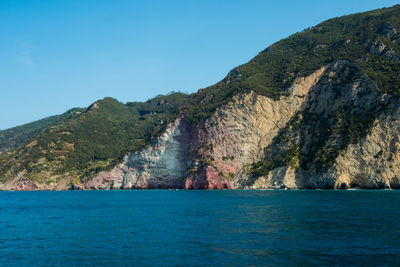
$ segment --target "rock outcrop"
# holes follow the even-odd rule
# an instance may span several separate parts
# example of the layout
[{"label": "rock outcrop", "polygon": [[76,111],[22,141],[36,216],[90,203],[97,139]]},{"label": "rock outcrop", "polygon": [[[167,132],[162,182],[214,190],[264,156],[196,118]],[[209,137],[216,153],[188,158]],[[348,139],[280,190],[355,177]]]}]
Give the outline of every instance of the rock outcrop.
[{"label": "rock outcrop", "polygon": [[399,138],[400,134],[400,106],[398,103],[394,110],[387,116],[382,115],[376,120],[369,134],[362,140],[359,143],[350,145],[345,151],[338,156],[334,164],[327,174],[335,180],[335,188],[371,188],[375,189],[384,188],[400,188],[400,142]]},{"label": "rock outcrop", "polygon": [[[387,94],[380,97],[375,84],[366,76],[360,73],[352,74],[354,78],[349,80],[347,84],[342,83],[337,88],[331,83],[338,74],[343,78],[343,71],[350,71],[348,62],[338,61],[329,68],[317,85],[313,87],[301,110],[304,114],[318,116],[320,120],[332,121],[332,116],[347,107],[351,107],[351,112],[348,116],[356,115],[360,121],[366,116],[378,116],[367,130],[368,134],[364,136],[355,135],[348,145],[337,145],[344,141],[342,135],[332,137],[332,133],[339,122],[335,121],[336,125],[324,123],[325,127],[332,127],[333,131],[326,133],[320,140],[318,134],[313,134],[317,129],[312,124],[316,120],[300,121],[300,129],[295,129],[299,132],[304,131],[308,134],[303,137],[293,135],[288,128],[284,129],[286,135],[293,139],[278,143],[280,149],[293,141],[300,149],[300,155],[297,161],[306,159],[310,160],[302,163],[297,162],[294,167],[288,164],[271,169],[265,176],[254,177],[248,172],[239,176],[235,188],[333,188],[337,189],[360,188],[369,188],[373,189],[386,188],[399,188],[399,180],[400,174],[399,159],[397,151],[399,146],[400,106],[398,102],[394,101]],[[334,148],[338,151],[326,150],[324,154],[320,154],[321,158],[315,157],[312,147],[322,142],[329,143],[323,148]],[[329,153],[335,155],[329,169],[318,169],[318,165]],[[391,112],[380,109],[382,106],[391,107]],[[271,161],[276,160],[272,157],[265,159]],[[279,154],[279,150],[270,152]],[[277,146],[269,148],[277,150]]]},{"label": "rock outcrop", "polygon": [[196,127],[193,140],[193,148],[197,154],[191,174],[186,179],[186,188],[233,188],[236,174],[242,169],[263,157],[263,148],[269,145],[278,133],[302,106],[309,92],[326,69],[323,67],[307,77],[297,80],[289,90],[289,95],[280,97],[277,102],[267,97],[258,95],[253,92],[248,94],[235,96],[229,104],[217,109],[213,116],[203,124]]},{"label": "rock outcrop", "polygon": [[[220,189],[239,188],[258,189],[333,188],[337,189],[358,188],[400,188],[400,157],[398,151],[400,147],[400,104],[389,95],[381,95],[372,80],[346,61],[340,60],[321,68],[306,77],[297,79],[284,95],[276,100],[251,92],[234,96],[229,103],[218,108],[210,118],[192,126],[183,115],[167,125],[162,133],[151,142],[144,150],[130,153],[125,156],[120,164],[108,171],[103,171],[79,184],[55,184],[39,185],[24,177],[18,178],[12,183],[8,183],[7,188],[14,190],[73,189],[142,189],[161,188]],[[357,124],[352,118],[368,118],[371,114],[375,114],[373,119],[362,122],[369,126],[349,139],[339,131],[343,125],[353,126]],[[255,172],[257,166],[264,166],[262,174]],[[263,164],[255,165],[258,161]]]},{"label": "rock outcrop", "polygon": [[[376,107],[391,104],[391,98],[387,95],[380,96],[374,83],[348,62],[340,60],[321,68],[306,77],[296,80],[289,89],[287,96],[282,96],[276,100],[251,92],[237,95],[227,104],[218,108],[210,118],[200,124],[190,125],[183,115],[168,125],[163,133],[148,147],[140,152],[133,152],[126,155],[122,163],[110,171],[101,172],[93,179],[84,184],[86,189],[127,189],[166,188],[211,189],[242,188],[256,189],[271,188],[275,189],[316,188],[398,188],[400,179],[400,158],[396,153],[399,146],[400,105],[392,102],[393,111],[389,114]],[[367,135],[353,137],[360,138],[357,142],[346,140],[338,134],[333,134],[329,131],[337,131],[341,120],[349,120],[336,115],[351,106],[351,112],[348,116],[367,116],[372,112],[378,113]],[[275,161],[294,146],[298,147],[300,152],[306,155],[272,167],[265,175],[258,176],[251,172],[255,162],[264,161]],[[314,147],[316,143],[327,142],[319,149],[327,149],[318,152]],[[322,120],[326,120],[325,127],[329,128],[328,132],[317,125]],[[333,161],[326,163],[323,159],[333,155]],[[293,124],[298,124],[300,128],[294,128]],[[307,132],[306,136],[301,136],[301,132]]]},{"label": "rock outcrop", "polygon": [[184,188],[184,176],[191,163],[190,151],[191,133],[192,129],[184,117],[179,117],[173,122],[169,124],[161,135],[155,139],[151,145],[139,152],[132,152],[125,156],[121,164],[109,171],[101,172],[91,180],[85,183],[85,188],[90,189],[140,189],[163,188]]},{"label": "rock outcrop", "polygon": [[30,180],[24,177],[23,177],[19,179],[18,180],[14,187],[11,188],[11,190],[20,191],[34,191],[39,189],[37,185]]}]

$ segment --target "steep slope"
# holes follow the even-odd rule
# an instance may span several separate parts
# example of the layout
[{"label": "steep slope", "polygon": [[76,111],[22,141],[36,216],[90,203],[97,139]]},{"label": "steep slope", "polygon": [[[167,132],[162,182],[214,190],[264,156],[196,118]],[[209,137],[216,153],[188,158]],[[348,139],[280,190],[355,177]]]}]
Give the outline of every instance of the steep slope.
[{"label": "steep slope", "polygon": [[[368,76],[362,74],[347,61],[338,61],[328,66],[316,85],[311,89],[303,105],[296,114],[280,131],[274,138],[273,142],[264,148],[264,157],[261,161],[252,164],[247,177],[238,181],[239,187],[254,186],[261,183],[260,187],[277,186],[281,187],[334,188],[337,177],[326,174],[334,164],[338,156],[352,144],[363,142],[370,132],[376,117],[385,112],[391,100],[388,95],[381,97],[376,86]],[[336,79],[343,79],[339,83]],[[363,179],[370,179],[366,175]],[[260,182],[264,179],[265,183]]]},{"label": "steep slope", "polygon": [[[189,120],[198,124],[199,134],[193,138],[195,144],[199,144],[194,162],[194,172],[187,177],[186,188],[313,188],[356,187],[371,188],[398,187],[399,170],[392,166],[391,173],[384,178],[382,171],[372,171],[372,164],[367,172],[360,171],[345,174],[343,166],[340,172],[336,170],[341,153],[369,138],[374,124],[387,117],[392,109],[397,109],[399,90],[399,48],[400,6],[329,20],[279,42],[266,49],[248,63],[232,70],[226,78],[216,85],[200,91],[191,98],[187,112]],[[398,139],[389,135],[398,132],[394,129],[387,130],[383,138],[387,140]],[[353,158],[354,166],[367,166],[367,164],[355,163],[361,158]],[[300,93],[296,92],[297,87],[303,88]],[[343,184],[338,186],[340,178],[344,180]],[[302,81],[311,80],[315,83],[305,82],[302,86]],[[390,153],[389,159],[396,157]],[[223,103],[219,107],[214,103]]]},{"label": "steep slope", "polygon": [[287,95],[290,87],[297,78],[308,76],[316,70],[339,59],[351,61],[363,73],[371,78],[377,85],[381,92],[398,94],[400,89],[400,80],[399,52],[400,6],[398,5],[391,8],[387,8],[331,19],[321,23],[316,26],[295,34],[272,45],[260,53],[249,62],[233,69],[224,80],[195,94],[191,98],[187,114],[191,121],[197,122],[207,118],[220,106],[229,102],[233,96],[239,93],[248,93],[252,91],[259,95],[263,95],[276,100],[282,95]]},{"label": "steep slope", "polygon": [[[185,123],[189,122],[191,130],[185,131],[185,136],[191,136],[190,151],[190,165],[180,184],[171,183],[169,187],[202,188],[347,188],[352,187],[375,188],[398,187],[399,170],[395,163],[384,165],[392,166],[390,171],[372,171],[377,162],[368,167],[367,162],[373,162],[382,155],[390,155],[380,161],[395,160],[395,155],[384,150],[384,143],[380,142],[381,150],[374,149],[361,157],[349,156],[349,150],[357,156],[367,152],[355,151],[354,145],[359,147],[374,134],[374,125],[378,123],[386,125],[388,116],[395,118],[396,114],[389,115],[392,110],[398,108],[399,78],[399,45],[400,7],[388,8],[329,20],[279,42],[266,49],[248,63],[233,69],[224,80],[191,96],[188,103],[181,109]],[[129,188],[147,188],[150,181],[155,178],[162,179],[157,173],[163,164],[159,157],[168,154],[169,148],[157,140],[147,149],[158,153],[146,153],[146,160],[130,156],[118,167],[120,171],[116,177],[111,170],[106,176],[108,181],[116,179],[121,183],[116,187]],[[386,129],[380,139],[389,140],[396,146],[396,129]],[[168,173],[179,167],[179,155],[169,155],[176,164],[165,169]],[[347,171],[342,159],[344,154],[355,167]],[[135,173],[135,181],[142,181],[132,186],[126,182],[131,173]],[[95,182],[101,184],[101,174]],[[174,139],[174,135],[167,135],[170,141]],[[364,171],[356,166],[369,169]]]},{"label": "steep slope", "polygon": [[223,81],[189,96],[178,94],[157,97],[144,103],[129,103],[125,105],[109,98],[96,102],[78,117],[70,120],[66,123],[45,128],[35,137],[28,140],[15,150],[0,156],[0,189],[53,189],[82,188],[86,189],[177,188],[201,189],[242,188],[398,188],[400,173],[398,151],[398,141],[400,109],[400,31],[400,6],[332,19],[276,43],[263,51],[249,62],[232,70]]}]

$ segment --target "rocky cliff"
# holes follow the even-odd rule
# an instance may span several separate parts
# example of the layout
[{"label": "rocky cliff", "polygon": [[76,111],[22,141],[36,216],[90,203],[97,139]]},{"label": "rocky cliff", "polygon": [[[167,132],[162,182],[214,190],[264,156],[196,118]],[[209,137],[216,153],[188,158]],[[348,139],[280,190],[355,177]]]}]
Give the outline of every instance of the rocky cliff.
[{"label": "rocky cliff", "polygon": [[[391,158],[391,163],[387,162],[396,144],[398,128],[393,120],[398,109],[398,103],[388,95],[380,95],[374,82],[368,77],[357,70],[348,61],[338,61],[328,66],[316,85],[310,91],[302,106],[292,120],[283,127],[270,145],[264,148],[264,159],[253,165],[237,182],[236,187],[253,188],[369,188],[385,188],[396,187],[398,170],[392,168],[389,176],[388,171],[381,171],[376,162],[383,155],[387,156],[384,161],[393,167],[395,159]],[[393,105],[394,110],[391,115],[389,111]],[[389,127],[388,120],[394,123]],[[340,76],[341,82],[337,82]]]},{"label": "rocky cliff", "polygon": [[[398,150],[399,145],[399,129],[400,104],[387,95],[379,95],[377,88],[371,79],[357,70],[348,61],[338,61],[323,67],[306,77],[297,79],[288,91],[289,95],[283,96],[276,100],[252,92],[235,96],[229,103],[217,109],[213,115],[201,124],[191,126],[182,118],[177,119],[154,144],[142,152],[129,154],[116,169],[100,174],[92,181],[86,186],[97,188],[93,181],[118,181],[117,188],[175,188],[202,189],[245,188],[255,189],[272,188],[334,188],[338,189],[357,188],[398,188],[400,174]],[[353,140],[347,140],[340,131],[351,130],[342,128],[346,120],[353,127],[365,128],[365,136],[363,131],[354,133]],[[256,162],[264,162],[268,164],[277,160],[260,176],[256,171]],[[278,159],[293,149],[297,151],[286,161]],[[339,116],[347,107],[351,107],[351,113],[343,117]],[[338,77],[347,81],[338,83]],[[360,122],[350,121],[353,117]],[[383,106],[390,107],[384,111]]]},{"label": "rocky cliff", "polygon": [[186,188],[235,188],[240,187],[237,183],[237,175],[249,165],[263,158],[263,148],[271,144],[272,140],[301,107],[310,91],[320,78],[321,74],[325,72],[325,66],[307,77],[297,79],[289,90],[289,95],[276,100],[251,92],[247,94],[236,95],[231,102],[217,109],[211,117],[202,124],[197,126],[193,140],[193,148],[195,152],[194,166],[186,180]]},{"label": "rocky cliff", "polygon": [[400,5],[389,8],[332,19],[273,44],[247,63],[235,68],[220,82],[190,95],[179,93],[154,98],[144,102],[121,103],[109,97],[96,102],[86,109],[73,110],[59,117],[0,132],[0,189],[7,190],[110,189],[184,188],[189,189],[264,189],[268,188],[281,189],[313,188],[336,189],[361,188],[400,188],[399,126],[400,122]]},{"label": "rocky cliff", "polygon": [[311,88],[317,83],[326,67],[322,67],[310,76],[296,80],[290,90],[290,94],[275,101],[270,98],[252,93],[235,96],[231,102],[221,107],[208,119],[203,123],[189,126],[184,117],[178,118],[175,122],[168,125],[164,133],[150,146],[139,152],[131,153],[124,157],[124,161],[113,170],[101,173],[85,185],[86,188],[167,188],[208,189],[238,188],[235,176],[248,165],[263,158],[263,148],[269,145],[278,133],[301,107]]},{"label": "rocky cliff", "polygon": [[140,189],[163,188],[183,188],[185,174],[191,163],[190,151],[190,147],[192,135],[190,126],[184,117],[180,117],[168,124],[162,134],[154,140],[152,144],[139,152],[132,152],[126,155],[121,163],[111,170],[99,173],[97,176],[84,182],[84,189]]}]

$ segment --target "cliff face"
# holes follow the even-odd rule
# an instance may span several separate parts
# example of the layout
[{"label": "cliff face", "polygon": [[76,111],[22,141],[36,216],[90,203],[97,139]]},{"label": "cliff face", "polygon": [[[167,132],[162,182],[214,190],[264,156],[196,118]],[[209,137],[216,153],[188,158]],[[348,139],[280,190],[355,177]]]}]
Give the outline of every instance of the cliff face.
[{"label": "cliff face", "polygon": [[184,118],[180,118],[168,126],[163,134],[152,145],[141,152],[131,153],[125,157],[123,162],[111,171],[101,173],[94,179],[86,184],[85,188],[168,188],[209,189],[240,188],[236,178],[238,174],[242,175],[247,166],[263,158],[263,148],[271,144],[272,140],[302,106],[313,86],[317,83],[327,67],[323,67],[307,77],[298,79],[289,90],[289,95],[275,101],[270,98],[258,95],[253,92],[235,96],[231,102],[217,109],[213,116],[201,124],[189,126]]},{"label": "cliff face", "polygon": [[276,101],[264,96],[258,95],[252,92],[234,97],[232,101],[226,105],[217,109],[213,116],[204,123],[196,128],[193,143],[196,157],[192,171],[186,180],[186,188],[234,188],[238,187],[236,182],[238,173],[250,164],[263,158],[263,148],[271,144],[273,139],[278,133],[302,106],[309,92],[318,81],[325,68],[325,66],[307,77],[298,79],[289,90],[289,95]]},{"label": "cliff face", "polygon": [[147,147],[142,152],[134,152],[130,153],[124,157],[123,162],[110,171],[102,172],[93,179],[88,181],[84,184],[84,188],[89,189],[129,189],[172,188],[184,188],[184,175],[191,163],[191,158],[189,153],[189,149],[191,141],[191,128],[184,117],[179,117],[173,122],[167,125],[165,131],[153,141],[152,145]]},{"label": "cliff face", "polygon": [[382,115],[374,121],[374,125],[367,136],[361,139],[359,143],[350,145],[338,155],[333,164],[326,172],[316,175],[308,171],[301,169],[297,170],[289,166],[284,166],[272,169],[266,176],[258,177],[252,184],[245,186],[238,185],[237,188],[250,188],[254,189],[269,188],[319,188],[342,189],[356,188],[379,189],[387,188],[400,189],[400,159],[399,154],[400,144],[399,140],[400,130],[400,105],[398,102],[392,112],[388,115]]},{"label": "cliff face", "polygon": [[[372,121],[368,116],[373,112],[380,112],[377,108],[380,103],[380,98],[375,85],[369,78],[361,73],[346,61],[337,61],[326,66],[318,81],[310,89],[300,108],[296,110],[296,114],[284,125],[274,137],[273,141],[264,147],[263,159],[240,174],[235,184],[239,188],[334,188],[337,177],[327,174],[327,168],[331,166],[341,150],[346,149],[349,143],[362,139],[368,125]],[[353,127],[357,128],[353,132],[349,132]]]},{"label": "cliff face", "polygon": [[[400,171],[398,167],[398,155],[399,117],[400,107],[398,102],[388,95],[380,95],[374,83],[366,76],[351,67],[347,61],[338,61],[327,68],[317,84],[313,87],[298,114],[291,122],[286,125],[276,137],[273,143],[264,149],[264,161],[268,163],[274,162],[278,164],[267,164],[263,175],[254,175],[254,171],[244,171],[235,182],[235,188],[335,188],[339,189],[356,188],[398,188]],[[281,156],[288,156],[287,151],[294,151],[298,152],[289,154],[289,160],[283,161]],[[346,78],[347,82],[335,83],[337,77]]]},{"label": "cliff face", "polygon": [[218,108],[210,118],[198,124],[190,124],[183,114],[167,125],[161,135],[154,139],[151,144],[141,151],[128,153],[118,165],[110,170],[101,172],[91,178],[84,179],[78,184],[63,183],[37,184],[24,177],[23,173],[17,178],[4,185],[4,189],[21,190],[64,189],[140,189],[163,188],[208,189],[241,188],[257,189],[272,188],[334,188],[338,189],[357,188],[400,188],[400,157],[398,151],[400,147],[400,103],[393,96],[379,93],[374,82],[347,61],[339,60],[322,67],[306,77],[296,79],[293,84],[287,91],[287,95],[276,100],[250,92],[246,94],[238,94],[228,103]]},{"label": "cliff face", "polygon": [[391,188],[400,189],[400,143],[399,139],[400,133],[400,103],[395,103],[393,111],[387,116],[381,115],[374,123],[370,133],[359,143],[350,145],[343,153],[338,156],[333,167],[327,172],[327,176],[331,177],[335,182],[335,188],[348,188],[352,187],[369,188]]},{"label": "cliff face", "polygon": [[[202,123],[190,126],[183,116],[168,126],[163,134],[152,145],[141,152],[130,153],[119,166],[108,172],[101,173],[93,180],[86,184],[85,188],[178,188],[199,189],[248,188],[256,189],[270,188],[399,188],[399,157],[396,153],[398,145],[400,105],[387,95],[380,95],[371,79],[356,69],[348,61],[337,61],[319,69],[310,75],[296,80],[288,90],[288,95],[276,100],[250,92],[235,96],[228,104],[218,108],[212,116]],[[256,162],[264,162],[268,166],[261,175],[256,172]],[[298,151],[285,160],[281,157],[287,157],[287,151]],[[388,113],[382,107],[390,106],[392,111]],[[348,132],[355,127],[354,132]]]}]

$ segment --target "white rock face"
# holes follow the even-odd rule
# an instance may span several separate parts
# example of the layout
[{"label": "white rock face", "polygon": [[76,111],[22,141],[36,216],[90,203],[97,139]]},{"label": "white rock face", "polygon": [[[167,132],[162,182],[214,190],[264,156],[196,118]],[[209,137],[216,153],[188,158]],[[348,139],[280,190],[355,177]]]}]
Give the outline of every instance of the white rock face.
[{"label": "white rock face", "polygon": [[182,188],[184,175],[191,163],[189,155],[190,136],[190,130],[186,127],[185,122],[181,117],[168,126],[165,131],[157,140],[154,146],[149,147],[140,152],[130,153],[124,161],[123,171],[125,171],[124,178],[124,187],[131,188]]},{"label": "white rock face", "polygon": [[162,135],[157,138],[152,145],[139,152],[132,152],[125,156],[122,163],[110,171],[102,172],[85,186],[88,188],[122,188],[126,189],[135,188],[182,188],[184,185],[184,175],[191,162],[189,155],[189,147],[191,138],[190,133],[190,129],[184,118],[180,117],[168,125]]},{"label": "white rock face", "polygon": [[[251,184],[244,187],[251,189],[274,188],[334,188],[338,189],[357,188],[400,188],[400,102],[393,102],[390,114],[382,113],[375,122],[369,133],[356,144],[350,144],[339,155],[328,171],[316,175],[310,172],[285,166],[273,169],[267,176],[262,176],[254,179]],[[341,106],[350,104],[354,107],[372,108],[377,101],[386,101],[387,95],[380,100],[372,83],[367,77],[362,76],[359,82],[355,83],[351,88],[342,88],[341,94],[335,98],[331,87],[316,88],[310,92],[307,102],[304,106],[309,110],[313,110],[320,114],[325,114]],[[238,181],[249,178],[248,172],[241,172]],[[312,145],[314,140],[304,139]],[[243,187],[239,182],[236,187]]]},{"label": "white rock face", "polygon": [[269,188],[271,189],[298,188],[296,181],[296,174],[294,169],[289,167],[280,167],[271,171],[267,176],[263,176],[256,179],[252,185],[244,187],[250,189],[264,189]]},{"label": "white rock face", "polygon": [[400,128],[400,105],[398,105],[389,116],[382,116],[375,122],[375,126],[371,129],[371,133],[357,144],[350,145],[345,152],[338,156],[334,165],[327,174],[335,178],[335,188],[347,188],[351,187],[374,188],[399,188],[400,186]]}]

